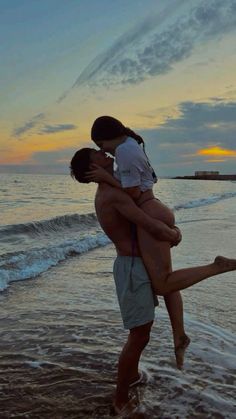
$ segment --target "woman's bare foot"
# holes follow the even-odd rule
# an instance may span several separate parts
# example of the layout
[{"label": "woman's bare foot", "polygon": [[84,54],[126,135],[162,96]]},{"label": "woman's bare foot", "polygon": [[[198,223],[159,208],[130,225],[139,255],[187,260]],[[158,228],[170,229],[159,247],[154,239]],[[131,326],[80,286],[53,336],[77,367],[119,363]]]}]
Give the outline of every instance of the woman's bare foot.
[{"label": "woman's bare foot", "polygon": [[220,268],[220,272],[226,272],[236,270],[236,259],[231,259],[221,256],[217,256],[214,261],[215,264]]},{"label": "woman's bare foot", "polygon": [[177,346],[175,346],[175,350],[176,364],[178,369],[182,369],[184,362],[184,358],[185,352],[190,343],[190,338],[186,335],[181,336],[181,337]]},{"label": "woman's bare foot", "polygon": [[118,416],[123,418],[124,417],[129,418],[127,417],[131,417],[131,415],[135,413],[135,411],[137,408],[137,401],[134,395],[127,403],[117,406],[118,405],[114,404],[113,405],[110,412],[112,416]]}]

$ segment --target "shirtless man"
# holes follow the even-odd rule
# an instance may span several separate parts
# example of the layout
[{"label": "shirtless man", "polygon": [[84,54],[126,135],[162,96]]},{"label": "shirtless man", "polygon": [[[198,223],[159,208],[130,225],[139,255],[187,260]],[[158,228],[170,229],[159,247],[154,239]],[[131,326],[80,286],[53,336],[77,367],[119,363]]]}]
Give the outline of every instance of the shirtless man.
[{"label": "shirtless man", "polygon": [[[102,228],[115,245],[117,252],[117,257],[114,264],[114,278],[122,317],[125,328],[130,330],[128,339],[120,355],[118,369],[118,377],[114,405],[115,412],[122,415],[133,410],[133,402],[128,400],[129,387],[141,378],[138,369],[139,360],[142,352],[149,340],[150,332],[154,317],[154,308],[157,303],[153,294],[150,281],[144,266],[135,238],[134,225],[138,225],[158,240],[168,241],[176,246],[181,240],[181,233],[177,227],[170,228],[165,224],[143,212],[123,190],[111,186],[105,183],[99,183],[95,200],[96,213]],[[113,159],[106,156],[104,152],[91,149],[82,149],[73,156],[71,163],[71,175],[80,182],[89,183],[86,174],[93,163],[113,174]],[[191,286],[207,278],[230,271],[236,270],[236,259],[231,259],[221,256],[217,256],[212,264],[191,268],[196,275],[189,281],[185,274],[190,269],[183,269],[182,274],[188,282],[187,287]],[[186,284],[180,288],[186,288]],[[148,247],[145,252],[149,253]]]},{"label": "shirtless man", "polygon": [[[154,318],[154,310],[158,302],[151,289],[151,284],[141,258],[135,236],[134,225],[138,225],[160,240],[169,241],[176,245],[181,241],[181,233],[177,227],[172,229],[163,223],[150,217],[137,207],[129,196],[124,192],[105,183],[98,184],[95,200],[95,206],[98,220],[103,230],[115,245],[117,253],[117,257],[114,264],[114,276],[118,299],[125,329],[129,329],[128,339],[123,348],[119,358],[117,384],[114,403],[114,409],[116,414],[123,414],[131,412],[134,408],[134,401],[129,399],[129,387],[141,378],[138,369],[140,357],[149,340],[150,333]],[[86,174],[90,165],[94,163],[101,166],[111,173],[113,172],[113,159],[107,156],[101,151],[86,148],[78,151],[71,160],[71,175],[80,182],[87,183]]]}]

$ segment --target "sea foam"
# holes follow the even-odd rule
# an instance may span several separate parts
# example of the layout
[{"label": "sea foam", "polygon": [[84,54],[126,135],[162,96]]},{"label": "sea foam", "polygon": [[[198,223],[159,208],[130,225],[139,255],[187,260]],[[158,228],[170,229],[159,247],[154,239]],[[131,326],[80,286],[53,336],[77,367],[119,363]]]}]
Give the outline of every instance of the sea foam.
[{"label": "sea foam", "polygon": [[66,240],[60,244],[43,248],[37,248],[5,255],[0,261],[0,290],[3,291],[11,281],[23,280],[35,277],[69,257],[74,255],[83,253],[100,246],[103,246],[109,243],[110,241],[104,233],[98,233],[96,234],[91,234],[86,237],[79,240]]}]

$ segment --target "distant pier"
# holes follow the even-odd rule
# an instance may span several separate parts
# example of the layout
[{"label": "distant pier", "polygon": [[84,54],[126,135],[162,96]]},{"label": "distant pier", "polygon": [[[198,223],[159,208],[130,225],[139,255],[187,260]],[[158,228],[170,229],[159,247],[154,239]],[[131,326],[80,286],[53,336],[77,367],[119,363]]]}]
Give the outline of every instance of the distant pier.
[{"label": "distant pier", "polygon": [[236,181],[236,174],[228,174],[224,175],[219,173],[220,172],[206,171],[196,171],[194,175],[190,176],[179,176],[172,178],[175,179],[180,179],[199,180],[211,180],[230,181]]}]

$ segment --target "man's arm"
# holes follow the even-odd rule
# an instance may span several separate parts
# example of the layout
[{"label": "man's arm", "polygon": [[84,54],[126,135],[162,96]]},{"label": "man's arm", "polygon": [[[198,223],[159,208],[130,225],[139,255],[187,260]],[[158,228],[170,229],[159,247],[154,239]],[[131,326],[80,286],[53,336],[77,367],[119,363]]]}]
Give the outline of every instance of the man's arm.
[{"label": "man's arm", "polygon": [[127,196],[129,195],[121,190],[113,188],[112,189],[109,195],[110,200],[109,204],[114,208],[127,219],[140,227],[144,229],[153,236],[158,239],[162,241],[176,242],[179,235],[178,231],[174,228],[172,229],[162,222],[153,218],[148,215],[137,206],[135,204],[131,197]]},{"label": "man's arm", "polygon": [[123,188],[121,184],[115,177],[102,167],[95,164],[92,164],[90,170],[86,173],[85,178],[90,181],[98,183],[100,183],[104,182],[112,186],[125,191],[131,198],[135,200],[135,201],[139,199],[142,193],[139,186],[125,187]]}]

